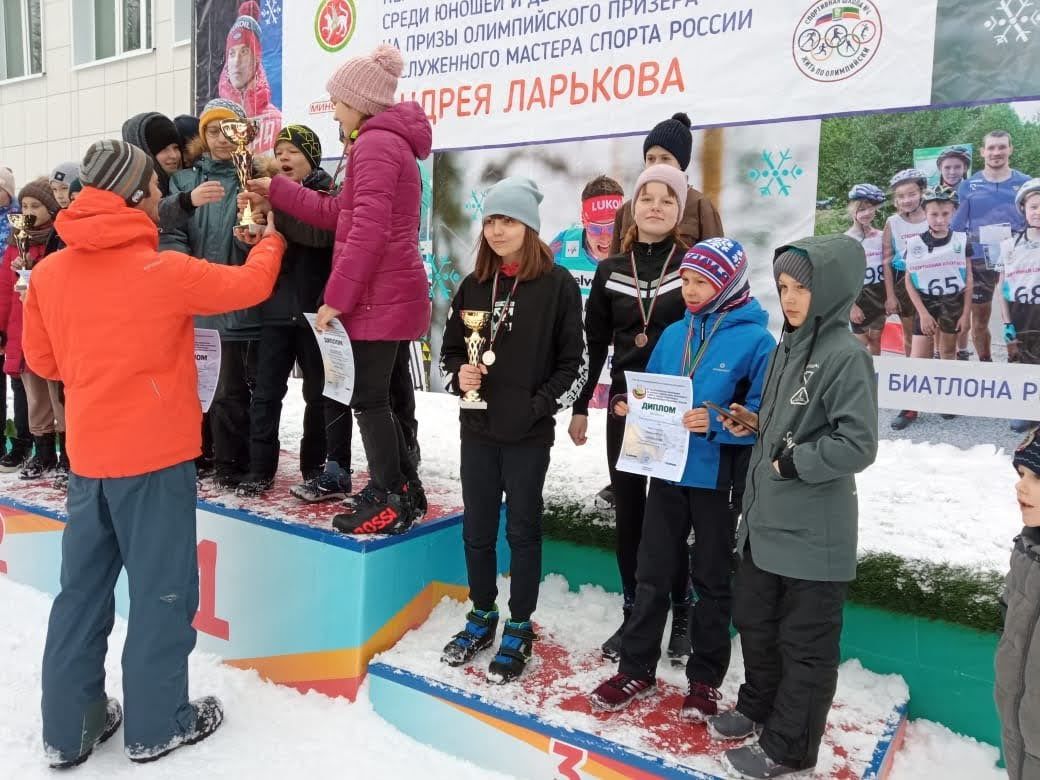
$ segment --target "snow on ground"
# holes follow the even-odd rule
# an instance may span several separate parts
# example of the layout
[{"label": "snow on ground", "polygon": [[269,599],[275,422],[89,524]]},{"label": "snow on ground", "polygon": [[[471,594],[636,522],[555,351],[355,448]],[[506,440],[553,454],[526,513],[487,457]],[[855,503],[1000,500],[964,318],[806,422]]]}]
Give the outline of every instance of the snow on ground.
[{"label": "snow on ground", "polygon": [[[999,571],[1006,570],[1011,541],[1021,528],[1010,455],[1003,447],[981,443],[965,448],[905,439],[883,439],[876,463],[859,477],[861,551],[891,552],[903,556]],[[567,434],[570,412],[558,414],[556,440],[545,488],[548,500],[588,502],[608,481],[605,450],[605,410],[590,410],[588,444],[575,448]],[[456,397],[435,393],[417,393],[417,402],[423,478],[443,488],[457,482],[459,469],[458,401]],[[283,447],[295,448],[299,440],[303,411],[299,387],[292,385],[286,400],[281,437]],[[354,437],[354,468],[364,465],[364,453],[359,434]],[[887,414],[882,415],[882,436],[887,434]],[[949,422],[964,425],[972,418]]]},{"label": "snow on ground", "polygon": [[[226,706],[226,722],[214,736],[197,746],[184,748],[147,767],[130,764],[122,752],[121,731],[70,776],[80,780],[132,778],[139,780],[167,780],[208,777],[249,777],[259,780],[304,777],[320,780],[344,777],[344,773],[357,778],[407,777],[419,772],[429,780],[503,777],[433,750],[402,735],[375,715],[367,698],[367,685],[355,703],[311,693],[306,695],[261,681],[255,673],[223,666],[212,656],[195,652],[190,663],[193,695],[217,694]],[[44,763],[40,733],[40,663],[51,599],[36,591],[0,576],[0,699],[9,705],[0,709],[0,777],[31,780],[55,777]],[[896,760],[892,780],[917,780],[940,777],[946,780],[998,780],[1005,775],[995,768],[997,749],[954,734],[934,723],[918,721],[910,725],[906,745]],[[545,584],[539,618],[554,624],[564,620],[575,620],[574,636],[584,643],[598,641],[604,617],[619,612],[619,597],[588,586],[579,594],[569,594],[562,579],[554,576]],[[889,694],[903,684],[899,677],[872,675],[854,663],[843,665],[839,696],[855,691],[861,702],[848,716],[871,710],[870,689]],[[421,632],[410,633],[398,647],[412,652],[421,666],[458,627],[462,606],[447,602],[439,606],[431,624],[441,629],[432,648],[417,645]],[[119,658],[126,632],[126,622],[117,617],[106,664],[110,694],[120,696]],[[681,682],[682,673],[667,668],[661,677],[674,685]],[[834,754],[825,748],[821,755],[821,767],[834,762]],[[733,700],[735,682],[731,678],[724,690],[727,700]],[[590,621],[596,623],[594,632],[578,628]],[[602,673],[581,682],[599,681]],[[732,663],[739,670],[739,653]]]},{"label": "snow on ground", "polygon": [[[306,777],[310,779],[406,777],[421,769],[425,778],[460,780],[496,777],[491,773],[426,747],[399,733],[374,714],[364,694],[355,704],[314,693],[305,694],[261,681],[255,673],[224,666],[213,656],[195,651],[190,660],[191,695],[215,694],[223,701],[227,717],[221,729],[200,745],[181,749],[154,764],[138,767],[124,757],[121,731],[68,777],[78,780],[133,778],[140,780],[166,780],[172,778],[267,778]],[[0,679],[0,740],[0,777],[31,780],[56,777],[44,763],[40,730],[40,668],[50,603],[50,597],[0,576]],[[108,693],[122,699],[119,661],[127,623],[117,617],[107,657]]]}]

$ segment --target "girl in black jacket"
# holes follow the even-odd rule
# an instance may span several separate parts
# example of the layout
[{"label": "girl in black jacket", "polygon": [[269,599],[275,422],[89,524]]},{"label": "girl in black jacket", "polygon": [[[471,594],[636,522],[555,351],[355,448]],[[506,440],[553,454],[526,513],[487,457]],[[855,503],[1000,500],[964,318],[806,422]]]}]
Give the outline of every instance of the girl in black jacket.
[{"label": "girl in black jacket", "polygon": [[[461,478],[464,506],[463,533],[472,608],[465,627],[445,646],[442,661],[453,666],[462,665],[493,643],[498,622],[496,546],[503,493],[506,505],[506,534],[511,553],[510,619],[505,623],[501,645],[488,670],[488,681],[500,683],[514,679],[524,671],[536,638],[531,624],[541,578],[542,490],[554,437],[554,413],[573,404],[588,377],[582,325],[580,288],[568,271],[555,264],[549,247],[538,238],[540,193],[533,181],[513,176],[493,186],[486,196],[484,225],[474,271],[460,283],[442,339],[441,366],[453,393],[479,391],[487,407],[461,409]],[[463,310],[490,312],[489,322],[481,329],[480,365],[469,364]]]},{"label": "girl in black jacket", "polygon": [[[575,404],[568,434],[578,447],[587,443],[588,407],[609,348],[613,344],[611,397],[627,393],[625,371],[644,372],[663,329],[683,318],[685,311],[679,267],[687,248],[678,235],[678,224],[683,213],[688,186],[684,172],[669,165],[654,165],[644,170],[637,180],[632,205],[634,223],[622,240],[622,254],[611,256],[599,264],[591,288],[585,313],[585,329],[590,356],[590,381]],[[624,597],[622,626],[601,646],[605,658],[619,660],[621,637],[635,600],[637,553],[642,532],[648,482],[646,477],[616,470],[625,427],[623,418],[608,416],[606,432],[607,459],[615,501],[616,553]],[[688,629],[690,598],[688,557],[681,553],[672,590],[673,619],[668,654],[674,663],[684,663],[691,651]]]}]

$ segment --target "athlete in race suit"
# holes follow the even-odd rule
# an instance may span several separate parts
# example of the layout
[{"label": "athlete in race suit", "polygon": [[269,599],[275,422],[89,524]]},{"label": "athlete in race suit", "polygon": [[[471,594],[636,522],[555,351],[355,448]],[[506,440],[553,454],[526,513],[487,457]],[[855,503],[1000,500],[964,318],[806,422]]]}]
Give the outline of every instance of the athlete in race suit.
[{"label": "athlete in race suit", "polygon": [[848,212],[854,223],[845,234],[860,242],[866,256],[866,266],[863,287],[850,312],[851,329],[859,341],[865,345],[872,355],[880,355],[881,334],[887,315],[885,306],[886,294],[883,271],[883,232],[872,225],[878,206],[885,201],[885,194],[873,184],[856,184],[849,192]]}]

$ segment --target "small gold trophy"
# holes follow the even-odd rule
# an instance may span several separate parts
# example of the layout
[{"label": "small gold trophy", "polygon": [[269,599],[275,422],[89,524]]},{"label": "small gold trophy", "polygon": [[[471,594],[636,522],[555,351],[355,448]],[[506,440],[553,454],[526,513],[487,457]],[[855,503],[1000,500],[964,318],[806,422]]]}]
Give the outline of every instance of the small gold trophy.
[{"label": "small gold trophy", "polygon": [[[490,321],[491,313],[487,311],[467,310],[462,310],[461,315],[464,326],[472,332],[465,338],[469,365],[476,366],[480,365],[483,348],[486,340],[480,333]],[[482,410],[487,408],[487,403],[481,396],[479,390],[468,390],[460,399],[460,408]]]},{"label": "small gold trophy", "polygon": [[[243,120],[221,120],[219,126],[222,133],[230,142],[236,144],[236,149],[230,154],[240,183],[240,191],[245,191],[248,180],[253,178],[252,165],[252,154],[247,147],[254,139],[258,132],[258,125],[256,121],[251,119]],[[253,222],[251,204],[247,203],[242,212],[241,219],[235,229],[247,229],[254,234],[260,230],[260,226]]]},{"label": "small gold trophy", "polygon": [[18,280],[14,287],[15,292],[20,293],[27,291],[29,282],[29,268],[30,264],[29,251],[29,231],[35,226],[36,216],[17,213],[8,215],[8,220],[14,232],[14,238],[20,261],[21,268],[18,273]]}]

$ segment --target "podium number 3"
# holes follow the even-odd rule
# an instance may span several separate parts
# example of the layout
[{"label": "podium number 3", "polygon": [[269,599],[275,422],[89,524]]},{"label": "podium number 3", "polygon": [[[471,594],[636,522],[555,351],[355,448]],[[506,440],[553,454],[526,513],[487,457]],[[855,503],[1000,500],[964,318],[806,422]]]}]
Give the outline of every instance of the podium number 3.
[{"label": "podium number 3", "polygon": [[550,753],[563,759],[557,766],[555,777],[559,780],[581,780],[581,775],[578,771],[587,763],[588,751],[561,741],[550,739]]}]

